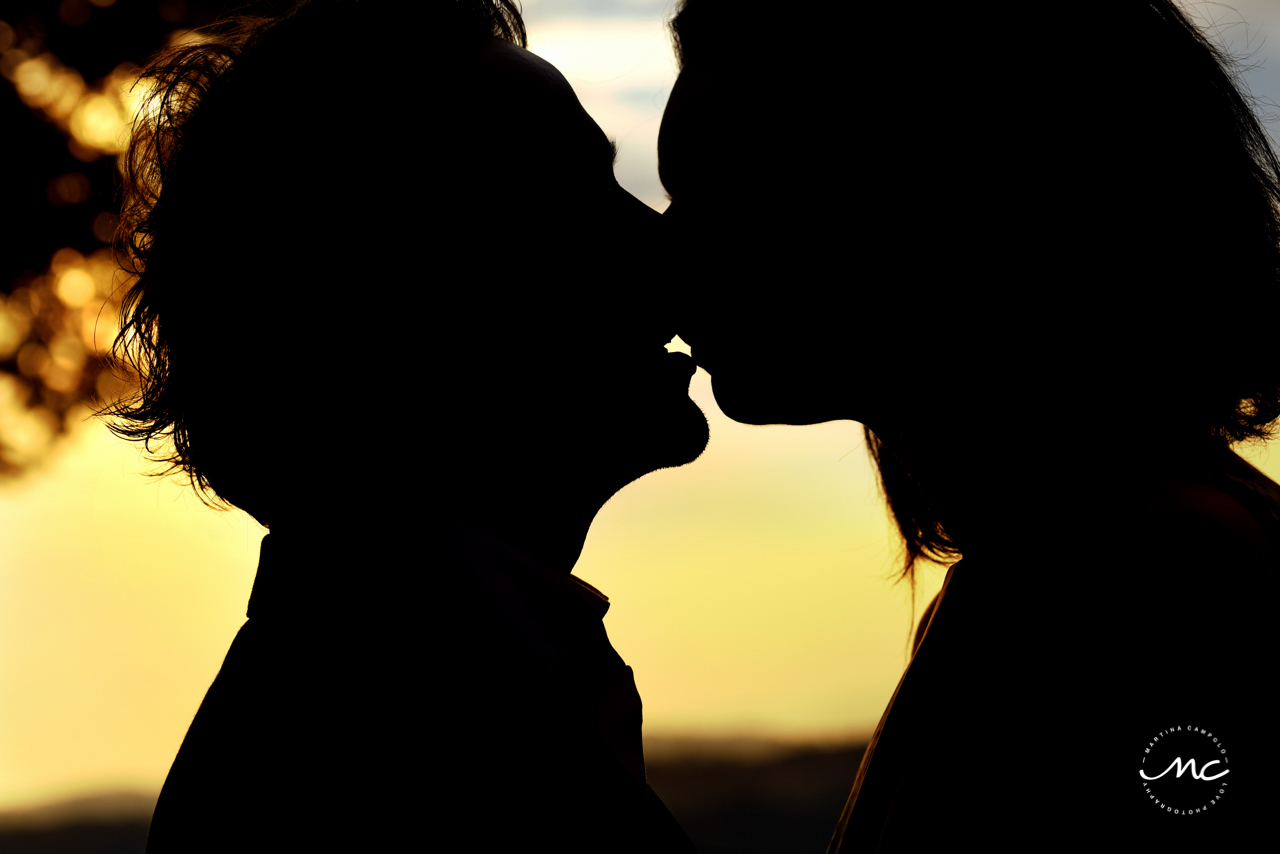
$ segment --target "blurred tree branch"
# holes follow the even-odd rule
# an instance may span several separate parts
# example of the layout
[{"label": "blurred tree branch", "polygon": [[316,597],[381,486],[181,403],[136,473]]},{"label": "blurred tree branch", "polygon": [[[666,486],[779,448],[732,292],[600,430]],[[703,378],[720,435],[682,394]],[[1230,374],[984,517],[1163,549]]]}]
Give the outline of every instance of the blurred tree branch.
[{"label": "blurred tree branch", "polygon": [[213,0],[20,0],[5,4],[0,20],[0,106],[7,214],[0,263],[0,480],[17,477],[38,464],[69,427],[129,387],[109,366],[107,356],[117,329],[117,311],[132,279],[116,264],[110,246],[117,222],[118,158],[127,143],[127,132],[140,92],[130,92],[138,68],[156,51],[230,11],[226,3]]}]

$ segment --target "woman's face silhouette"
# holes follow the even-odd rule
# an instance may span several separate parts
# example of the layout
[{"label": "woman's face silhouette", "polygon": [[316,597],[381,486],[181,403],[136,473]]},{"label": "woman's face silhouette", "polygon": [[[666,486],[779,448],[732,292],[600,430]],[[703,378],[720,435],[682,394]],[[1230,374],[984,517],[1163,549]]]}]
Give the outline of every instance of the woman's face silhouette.
[{"label": "woman's face silhouette", "polygon": [[816,155],[798,135],[776,80],[732,68],[732,72],[689,65],[682,70],[666,106],[659,137],[659,171],[672,203],[665,214],[678,235],[666,242],[673,250],[666,267],[697,283],[679,333],[691,347],[695,362],[710,373],[716,399],[724,413],[741,422],[806,424],[855,417],[849,398],[852,391],[868,392],[851,340],[854,335],[873,336],[847,256],[854,236],[824,234],[822,221],[839,223],[843,206],[834,203],[830,181],[797,179],[811,173]]}]

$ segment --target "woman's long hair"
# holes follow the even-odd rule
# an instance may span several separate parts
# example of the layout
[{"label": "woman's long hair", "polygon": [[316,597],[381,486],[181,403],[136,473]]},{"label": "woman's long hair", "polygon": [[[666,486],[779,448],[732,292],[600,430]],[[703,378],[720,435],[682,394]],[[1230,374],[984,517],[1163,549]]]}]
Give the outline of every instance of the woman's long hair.
[{"label": "woman's long hair", "polygon": [[[970,303],[957,337],[972,336],[945,353],[958,361],[939,385],[958,422],[941,438],[937,425],[911,418],[865,433],[887,503],[904,543],[902,576],[911,580],[918,561],[953,563],[971,541],[969,500],[982,496],[981,511],[1006,528],[1029,517],[1019,505],[1040,502],[1050,489],[1025,461],[1060,452],[1065,496],[1086,496],[1099,459],[1115,468],[1122,448],[1138,454],[1155,447],[1230,444],[1269,437],[1280,414],[1280,367],[1265,319],[1280,316],[1280,163],[1239,76],[1239,65],[1204,35],[1171,0],[1100,4],[1097,21],[1067,27],[1039,63],[1066,63],[1066,74],[1046,80],[1048,96],[1014,103],[1013,109],[1047,112],[1052,121],[1030,121],[1008,112],[993,121],[1004,135],[1035,128],[1047,135],[1023,140],[993,158],[961,145],[997,196],[1005,196],[1032,222],[1002,235],[1029,288],[1040,287],[1038,319],[1016,310],[1025,293],[1004,291],[1008,313],[1002,321],[991,304]],[[988,235],[961,226],[951,246],[981,241]],[[1049,547],[1052,536],[1045,525],[1019,542]],[[982,336],[997,342],[1003,353],[987,351]],[[1080,56],[1097,66],[1076,73]],[[1028,63],[1024,72],[1034,78],[1039,64]],[[978,379],[953,376],[965,370]]]},{"label": "woman's long hair", "polygon": [[[1125,0],[1089,5],[1051,3],[929,4],[908,23],[894,7],[860,9],[856,38],[816,43],[825,10],[763,3],[684,0],[670,27],[680,63],[740,63],[764,49],[784,88],[854,118],[851,131],[825,134],[820,115],[785,163],[825,162],[820,193],[798,183],[792,197],[828,201],[822,211],[850,210],[833,247],[874,321],[879,365],[850,365],[852,387],[859,371],[882,371],[900,393],[866,440],[903,545],[902,577],[911,581],[920,561],[951,563],[963,554],[987,520],[1028,519],[1049,487],[1036,467],[1054,453],[1064,458],[1053,476],[1083,494],[1087,466],[1126,445],[1217,444],[1268,437],[1280,413],[1280,370],[1269,325],[1280,313],[1280,164],[1235,60],[1212,42],[1171,0]],[[1020,545],[1050,546],[1047,525]],[[814,175],[791,168],[798,182],[816,183]]]}]

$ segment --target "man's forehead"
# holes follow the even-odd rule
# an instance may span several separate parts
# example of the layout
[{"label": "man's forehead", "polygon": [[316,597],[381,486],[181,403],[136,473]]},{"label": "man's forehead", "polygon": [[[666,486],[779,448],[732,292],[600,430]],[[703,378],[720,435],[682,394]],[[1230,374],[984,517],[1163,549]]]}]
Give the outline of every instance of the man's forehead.
[{"label": "man's forehead", "polygon": [[[571,85],[551,63],[516,45],[493,38],[477,53],[473,87],[466,87],[457,93],[472,101],[468,109],[478,111],[471,129],[485,128],[502,139],[507,146],[534,156],[580,157],[590,150],[607,151],[609,143],[602,131],[581,105]],[[561,175],[556,180],[563,180],[573,176]]]},{"label": "man's forehead", "polygon": [[568,82],[555,66],[533,53],[519,46],[494,37],[481,48],[478,57],[485,70],[522,89],[555,90],[577,102],[576,95]]}]

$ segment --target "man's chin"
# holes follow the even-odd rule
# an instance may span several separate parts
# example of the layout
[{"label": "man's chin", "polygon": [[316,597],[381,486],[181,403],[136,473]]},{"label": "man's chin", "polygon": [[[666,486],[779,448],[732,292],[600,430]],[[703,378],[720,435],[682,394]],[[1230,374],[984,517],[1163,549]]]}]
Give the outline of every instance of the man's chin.
[{"label": "man's chin", "polygon": [[690,399],[685,398],[678,412],[674,412],[660,425],[655,425],[642,440],[651,448],[651,453],[646,455],[650,462],[646,472],[666,468],[683,466],[696,460],[706,448],[709,440],[709,424],[701,409]]},{"label": "man's chin", "polygon": [[689,405],[690,414],[688,418],[689,423],[677,436],[673,436],[671,461],[666,467],[681,466],[693,462],[703,453],[709,443],[709,424],[704,413],[691,399]]}]

